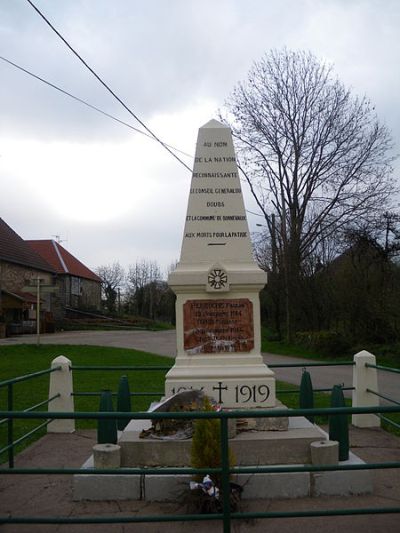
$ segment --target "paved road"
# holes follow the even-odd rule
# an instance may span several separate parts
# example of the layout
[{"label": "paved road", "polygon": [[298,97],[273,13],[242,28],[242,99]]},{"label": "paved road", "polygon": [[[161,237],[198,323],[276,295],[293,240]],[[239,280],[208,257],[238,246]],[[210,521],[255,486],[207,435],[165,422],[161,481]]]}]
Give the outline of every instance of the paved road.
[{"label": "paved road", "polygon": [[[41,336],[41,344],[81,344],[116,347],[132,348],[166,356],[174,357],[176,353],[176,339],[174,329],[165,331],[86,331],[60,332],[53,334],[45,334]],[[352,385],[352,366],[332,366],[330,367],[319,367],[309,368],[314,388],[330,388],[335,384]],[[382,394],[400,401],[400,375],[384,372],[378,372],[379,389]],[[264,361],[268,364],[299,364],[303,365],[316,362],[307,359],[264,353]],[[277,379],[296,385],[300,384],[302,368],[286,368],[274,369]],[[11,345],[25,343],[36,343],[36,335],[23,335],[0,340],[0,345]],[[351,397],[351,390],[346,394]]]},{"label": "paved road", "polygon": [[[175,330],[159,331],[119,331],[85,331],[59,332],[52,334],[42,334],[39,341],[44,344],[90,345],[116,347],[131,348],[161,355],[174,357],[176,350]],[[0,345],[31,344],[36,342],[36,335],[21,335],[4,339],[0,339]]]}]

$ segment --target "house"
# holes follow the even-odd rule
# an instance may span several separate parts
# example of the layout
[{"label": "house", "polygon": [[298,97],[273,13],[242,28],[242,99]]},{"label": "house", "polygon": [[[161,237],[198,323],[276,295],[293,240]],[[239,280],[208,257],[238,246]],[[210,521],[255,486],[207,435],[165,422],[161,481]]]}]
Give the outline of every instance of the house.
[{"label": "house", "polygon": [[53,240],[30,240],[26,241],[35,253],[36,253],[52,267],[57,274],[56,282],[59,289],[58,293],[55,295],[53,312],[56,320],[63,319],[68,309],[79,309],[89,311],[98,311],[101,307],[101,279],[92,271],[70,253],[59,243]]},{"label": "house", "polygon": [[[101,279],[57,242],[52,240],[24,240],[0,217],[0,335],[26,333],[36,331],[36,314],[39,292],[41,331],[54,331],[55,321],[62,320],[70,309],[97,311],[101,309]],[[37,290],[37,284],[44,286],[42,290]]]},{"label": "house", "polygon": [[[27,244],[5,221],[0,218],[0,321],[3,325],[0,331],[3,336],[5,328],[8,334],[30,332],[36,330],[36,318],[37,294],[35,286],[39,278],[41,284],[50,285],[54,284],[56,273],[52,266],[48,263]],[[43,324],[42,331],[46,330],[48,325],[52,323],[51,293],[40,296],[41,318]],[[28,289],[32,284],[32,292]]]}]

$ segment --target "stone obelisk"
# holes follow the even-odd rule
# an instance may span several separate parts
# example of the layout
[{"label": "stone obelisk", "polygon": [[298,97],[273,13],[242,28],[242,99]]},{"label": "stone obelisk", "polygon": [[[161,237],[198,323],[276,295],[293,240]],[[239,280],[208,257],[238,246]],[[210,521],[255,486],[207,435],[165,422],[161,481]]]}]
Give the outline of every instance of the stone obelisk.
[{"label": "stone obelisk", "polygon": [[211,396],[225,408],[275,407],[275,381],[273,372],[264,364],[261,353],[259,292],[267,282],[267,276],[257,265],[252,256],[252,249],[230,128],[212,119],[199,130],[180,260],[175,271],[170,274],[168,282],[177,296],[176,311],[177,355],[175,364],[166,377],[166,396],[188,389],[199,389]]}]

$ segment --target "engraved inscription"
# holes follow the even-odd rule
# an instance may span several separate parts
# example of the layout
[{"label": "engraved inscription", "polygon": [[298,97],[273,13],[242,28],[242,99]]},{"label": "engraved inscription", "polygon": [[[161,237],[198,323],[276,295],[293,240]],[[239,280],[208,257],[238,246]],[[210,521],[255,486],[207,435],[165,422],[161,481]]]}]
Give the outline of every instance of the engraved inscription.
[{"label": "engraved inscription", "polygon": [[231,402],[233,401],[237,404],[251,406],[254,404],[258,405],[266,403],[270,397],[271,393],[271,389],[267,384],[263,383],[240,382],[232,383],[221,381],[217,381],[215,384],[211,383],[208,388],[210,390],[205,390],[205,387],[197,385],[185,385],[175,386],[170,389],[171,394],[173,394],[187,390],[200,390],[214,397],[216,402],[222,405],[226,402]]},{"label": "engraved inscription", "polygon": [[184,349],[190,355],[206,353],[241,352],[248,352],[254,348],[253,306],[249,299],[241,298],[242,299],[190,300],[183,305],[184,323]]}]

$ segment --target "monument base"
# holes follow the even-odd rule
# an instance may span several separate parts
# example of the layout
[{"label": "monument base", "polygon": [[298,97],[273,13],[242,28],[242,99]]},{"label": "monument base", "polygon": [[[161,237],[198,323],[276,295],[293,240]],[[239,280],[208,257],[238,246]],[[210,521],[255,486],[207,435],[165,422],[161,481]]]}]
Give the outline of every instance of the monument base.
[{"label": "monument base", "polygon": [[[311,462],[310,446],[312,442],[319,441],[325,438],[324,434],[318,427],[301,420],[292,418],[287,431],[256,431],[252,430],[239,432],[235,437],[229,440],[229,445],[233,452],[238,466],[247,466],[257,464],[267,465],[278,464],[302,464]],[[121,450],[121,467],[131,467],[135,466],[144,467],[174,467],[189,466],[191,462],[191,439],[180,440],[145,438],[140,438],[141,429],[146,426],[142,422],[131,421],[122,433],[119,443]],[[151,421],[147,420],[147,427],[151,427]]]},{"label": "monument base", "polygon": [[[239,474],[233,481],[245,486],[242,499],[260,499],[314,497],[325,495],[350,495],[369,494],[373,491],[372,470],[352,470],[350,471],[308,472],[248,474]],[[95,501],[118,500],[172,501],[176,502],[185,492],[189,492],[190,475],[102,475],[93,472],[93,456],[83,464],[82,473],[73,476],[73,497],[75,501],[88,500]],[[230,445],[239,458],[238,465],[258,466],[269,465],[274,468],[281,466],[311,464],[311,442],[328,439],[328,434],[304,418],[289,418],[289,428],[287,432],[253,431],[241,433],[231,440]],[[137,438],[142,429],[149,427],[149,421],[132,421],[122,434],[119,443],[123,452],[122,464],[124,468],[155,464],[153,454],[157,454],[157,466],[190,466],[190,441],[164,441],[141,439]],[[338,465],[364,464],[362,460],[350,451],[349,459]],[[134,456],[135,452],[139,452],[139,456]]]},{"label": "monument base", "polygon": [[208,366],[197,367],[193,365],[186,365],[177,361],[175,365],[166,375],[165,388],[165,393],[167,397],[186,390],[200,390],[212,398],[224,408],[241,409],[276,407],[275,382],[274,373],[264,364],[233,364],[232,359],[228,362],[221,357],[215,357],[219,359]]}]

